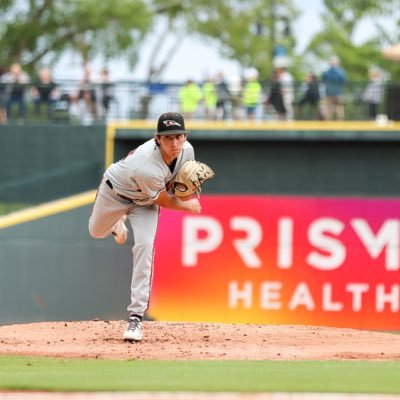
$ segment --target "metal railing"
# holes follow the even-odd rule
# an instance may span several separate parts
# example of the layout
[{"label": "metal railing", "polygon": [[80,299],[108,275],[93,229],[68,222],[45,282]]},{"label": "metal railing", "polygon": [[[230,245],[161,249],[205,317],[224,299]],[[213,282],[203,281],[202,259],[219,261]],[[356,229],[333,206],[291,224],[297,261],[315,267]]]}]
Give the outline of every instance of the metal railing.
[{"label": "metal railing", "polygon": [[[181,111],[179,97],[179,92],[183,84],[171,83],[150,83],[130,81],[114,81],[110,89],[112,93],[109,104],[109,110],[105,111],[102,102],[102,84],[91,84],[88,88],[94,93],[92,108],[88,107],[87,103],[79,94],[80,81],[61,80],[57,82],[58,88],[58,95],[51,103],[52,112],[48,113],[45,104],[39,114],[35,107],[35,101],[29,84],[25,91],[25,101],[27,112],[25,117],[21,118],[18,108],[18,103],[13,105],[8,116],[8,123],[28,122],[37,123],[53,123],[64,122],[74,124],[86,124],[103,123],[112,120],[156,119],[160,113],[167,111]],[[346,85],[344,95],[345,120],[369,120],[368,106],[362,97],[368,82],[357,83],[353,82]],[[314,110],[309,107],[303,107],[301,113],[297,104],[302,94],[302,84],[298,82],[293,85],[293,98],[294,120],[313,120],[318,118]],[[272,108],[265,106],[262,100],[256,108],[255,116],[256,120],[266,120],[278,118]],[[235,119],[246,120],[245,106],[228,100],[226,105],[227,109],[227,118],[233,118],[233,107],[236,103],[236,112]],[[191,118],[202,120],[207,118],[204,102],[200,102],[198,108]],[[378,107],[378,114],[386,114],[389,106],[387,97],[385,94]],[[270,90],[270,82],[263,82],[263,101],[267,96]],[[4,107],[8,99],[3,84],[2,102]],[[324,107],[324,92],[321,84],[321,98],[320,107]],[[382,89],[386,95],[387,84]],[[236,93],[236,99],[240,98],[240,94]],[[400,84],[395,85],[400,88]]]}]

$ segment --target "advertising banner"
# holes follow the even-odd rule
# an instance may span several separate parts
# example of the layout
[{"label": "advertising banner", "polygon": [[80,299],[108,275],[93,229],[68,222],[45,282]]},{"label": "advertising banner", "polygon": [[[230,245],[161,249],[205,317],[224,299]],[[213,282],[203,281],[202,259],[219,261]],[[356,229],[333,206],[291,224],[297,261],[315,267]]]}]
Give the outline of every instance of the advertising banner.
[{"label": "advertising banner", "polygon": [[277,324],[300,324],[400,331],[400,200],[389,199],[292,197],[288,196],[246,196],[226,195],[216,196],[204,195],[201,200],[203,212],[197,215],[162,209],[156,244],[154,281],[149,314],[157,320]]}]

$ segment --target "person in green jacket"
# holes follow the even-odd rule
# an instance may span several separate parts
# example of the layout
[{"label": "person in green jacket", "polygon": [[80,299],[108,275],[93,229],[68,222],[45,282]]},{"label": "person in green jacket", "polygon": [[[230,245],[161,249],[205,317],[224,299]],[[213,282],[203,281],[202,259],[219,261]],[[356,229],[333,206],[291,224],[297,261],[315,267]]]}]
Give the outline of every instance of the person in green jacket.
[{"label": "person in green jacket", "polygon": [[257,107],[261,100],[262,92],[262,88],[258,80],[258,72],[255,68],[251,68],[247,71],[246,78],[246,82],[244,86],[242,97],[242,102],[244,107],[245,107],[247,119],[252,122],[255,118],[255,112]]},{"label": "person in green jacket", "polygon": [[192,117],[197,110],[200,102],[202,98],[202,92],[200,88],[196,83],[189,79],[181,89],[179,93],[179,97],[181,108],[184,118],[188,119],[192,118]]},{"label": "person in green jacket", "polygon": [[205,118],[214,120],[216,117],[215,113],[216,113],[217,96],[215,83],[215,79],[211,77],[203,84],[202,88],[203,92],[203,98],[205,114]]}]

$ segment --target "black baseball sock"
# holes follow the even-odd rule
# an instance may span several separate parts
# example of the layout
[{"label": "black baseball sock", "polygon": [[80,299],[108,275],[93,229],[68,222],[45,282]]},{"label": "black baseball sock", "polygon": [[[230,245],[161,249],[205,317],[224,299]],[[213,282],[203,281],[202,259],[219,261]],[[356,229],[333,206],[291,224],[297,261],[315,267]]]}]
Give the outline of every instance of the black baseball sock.
[{"label": "black baseball sock", "polygon": [[140,320],[141,322],[143,319],[144,318],[140,315],[132,313],[131,315],[130,313],[130,318],[135,318]]}]

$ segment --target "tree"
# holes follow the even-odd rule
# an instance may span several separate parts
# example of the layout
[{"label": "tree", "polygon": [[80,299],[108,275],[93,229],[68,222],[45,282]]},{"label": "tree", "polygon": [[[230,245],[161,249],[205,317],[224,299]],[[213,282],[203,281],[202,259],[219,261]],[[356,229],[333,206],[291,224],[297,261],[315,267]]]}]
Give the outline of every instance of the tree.
[{"label": "tree", "polygon": [[[399,22],[398,0],[324,0],[326,11],[322,14],[323,24],[323,29],[313,37],[309,45],[304,52],[305,66],[311,69],[316,65],[324,64],[332,55],[337,55],[348,74],[350,81],[366,81],[368,74],[368,69],[373,65],[392,71],[396,71],[396,66],[390,64],[383,59],[381,52],[383,47],[394,40],[393,36],[379,21],[378,17],[390,15]],[[367,18],[375,18],[377,33],[362,43],[356,44],[354,38],[357,29]]]},{"label": "tree", "polygon": [[[237,61],[243,68],[256,67],[263,78],[270,76],[273,53],[277,46],[283,46],[293,61],[291,69],[296,78],[300,78],[301,71],[313,69],[325,63],[331,54],[338,54],[351,80],[365,80],[370,63],[380,66],[395,76],[400,77],[400,65],[383,59],[381,52],[385,46],[400,42],[399,29],[395,32],[389,32],[386,26],[377,19],[375,36],[361,43],[355,44],[354,37],[359,26],[368,18],[390,15],[400,28],[400,11],[397,0],[324,0],[326,10],[323,15],[324,28],[316,34],[303,54],[295,54],[296,41],[291,31],[291,25],[299,14],[294,5],[295,0],[56,0],[1,0],[0,5],[0,58],[3,64],[19,61],[28,72],[33,72],[41,63],[52,64],[68,50],[78,55],[84,64],[96,56],[102,56],[105,61],[117,58],[128,60],[131,67],[135,66],[147,34],[157,32],[158,36],[150,56],[148,68],[148,82],[159,80],[177,50],[186,37],[191,36],[217,46],[224,57]],[[167,47],[167,40],[171,38],[175,39]]]},{"label": "tree", "polygon": [[191,6],[195,6],[195,12],[187,14],[187,28],[190,33],[215,41],[218,45],[222,55],[230,59],[238,61],[244,68],[249,67],[256,67],[262,76],[269,76],[272,68],[272,56],[276,46],[280,45],[285,48],[289,56],[293,56],[296,42],[291,32],[290,23],[297,17],[298,13],[291,0],[193,0]]},{"label": "tree", "polygon": [[28,72],[33,72],[37,65],[45,60],[49,64],[55,62],[66,50],[70,49],[81,54],[83,65],[96,55],[101,54],[106,58],[120,57],[122,53],[129,61],[131,65],[135,65],[137,58],[137,46],[151,27],[152,21],[152,13],[146,4],[145,0],[109,0],[105,1],[89,0],[2,0],[0,4],[0,58],[7,63],[20,62]]},{"label": "tree", "polygon": [[[163,26],[155,43],[149,63],[147,80],[152,81],[159,79],[179,46],[188,35],[196,36],[201,40],[214,42],[220,49],[222,55],[239,63],[245,67],[256,67],[264,77],[270,74],[273,50],[276,45],[283,45],[291,56],[296,42],[290,31],[290,22],[298,16],[291,0],[119,0],[3,0],[0,4],[0,58],[9,64],[16,61],[20,62],[30,73],[41,63],[52,64],[68,49],[78,53],[84,65],[95,56],[102,55],[104,60],[125,57],[133,68],[136,63],[144,38],[157,27]],[[176,39],[170,47],[166,49],[166,39],[172,36]],[[165,53],[164,59],[160,59],[161,49]]]},{"label": "tree", "polygon": [[[153,0],[153,7],[159,18],[163,20],[164,29],[160,30],[159,35],[150,58],[149,73],[149,81],[158,79],[167,65],[168,61],[187,36],[197,37],[200,41],[211,42],[217,46],[224,57],[238,62],[244,67],[256,67],[262,76],[269,76],[272,63],[272,54],[275,46],[279,44],[285,47],[290,55],[294,55],[295,39],[291,33],[290,22],[294,20],[298,14],[293,4],[293,0],[172,0]],[[156,56],[172,33],[175,38],[174,42],[166,53],[168,57],[157,63]]]}]

